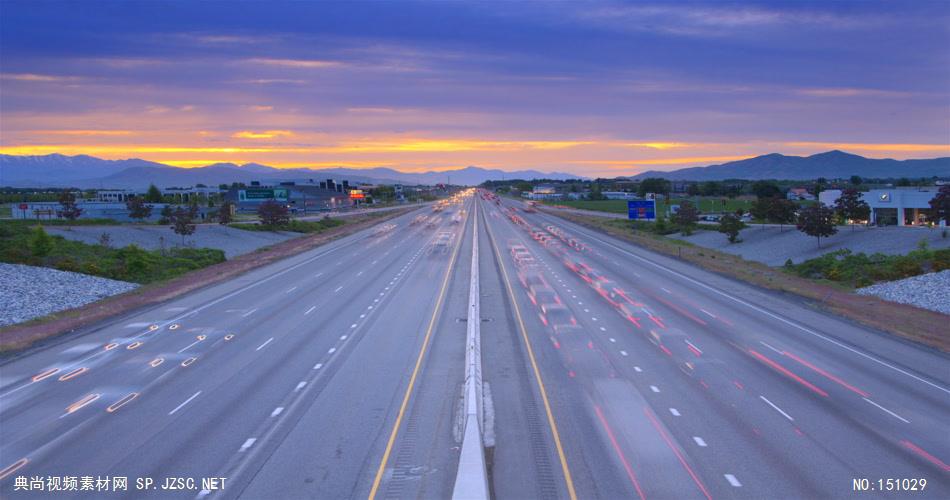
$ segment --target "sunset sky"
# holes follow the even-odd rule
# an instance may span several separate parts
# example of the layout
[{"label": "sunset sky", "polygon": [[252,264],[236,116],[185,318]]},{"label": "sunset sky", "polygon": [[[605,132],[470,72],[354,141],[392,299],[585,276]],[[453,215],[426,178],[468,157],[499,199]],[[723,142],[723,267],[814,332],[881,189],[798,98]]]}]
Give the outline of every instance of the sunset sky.
[{"label": "sunset sky", "polygon": [[718,163],[766,153],[809,154],[836,149],[878,158],[925,158],[950,155],[950,1],[885,2],[651,3],[633,2],[328,2],[316,3],[126,2],[4,2],[0,3],[0,152],[10,154],[86,154],[111,159],[135,157],[188,167],[218,162],[255,162],[281,167],[391,167],[406,171],[439,170],[473,165],[510,170],[528,168],[592,176],[613,176]]}]

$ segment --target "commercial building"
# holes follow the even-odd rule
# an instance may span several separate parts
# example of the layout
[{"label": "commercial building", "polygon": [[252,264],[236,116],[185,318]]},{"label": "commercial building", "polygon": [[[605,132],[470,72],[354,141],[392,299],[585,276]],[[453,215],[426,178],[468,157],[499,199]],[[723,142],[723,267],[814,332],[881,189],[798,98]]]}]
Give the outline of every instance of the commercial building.
[{"label": "commercial building", "polygon": [[[871,210],[870,223],[877,225],[888,225],[911,226],[926,224],[927,220],[926,214],[930,207],[929,203],[937,194],[939,187],[910,187],[906,188],[876,189],[861,193],[861,199],[867,203]],[[819,193],[819,200],[823,205],[834,206],[841,194],[842,190],[826,190]],[[945,221],[941,221],[940,226],[945,225]]]},{"label": "commercial building", "polygon": [[274,201],[285,204],[293,211],[301,213],[325,211],[348,207],[354,204],[349,192],[349,181],[343,181],[339,182],[329,179],[318,183],[312,182],[305,183],[283,182],[278,185],[264,186],[258,184],[245,187],[231,187],[225,195],[225,199],[235,203],[238,211],[247,212],[256,212],[259,206],[266,201]]},{"label": "commercial building", "polygon": [[620,191],[604,191],[602,193],[605,198],[611,200],[633,200],[640,199],[637,193]]}]

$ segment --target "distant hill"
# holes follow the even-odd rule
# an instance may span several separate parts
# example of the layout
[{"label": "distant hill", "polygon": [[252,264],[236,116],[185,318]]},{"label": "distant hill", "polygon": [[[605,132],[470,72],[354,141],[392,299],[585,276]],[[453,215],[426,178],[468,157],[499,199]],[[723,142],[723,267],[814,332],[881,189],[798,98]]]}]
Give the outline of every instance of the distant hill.
[{"label": "distant hill", "polygon": [[630,178],[639,179],[654,177],[660,177],[672,180],[693,180],[697,181],[735,179],[759,180],[764,179],[784,179],[847,178],[853,175],[869,178],[897,178],[901,177],[916,178],[938,176],[950,176],[950,157],[930,159],[897,160],[891,159],[872,159],[836,150],[805,157],[797,156],[788,156],[775,153],[713,166],[685,168],[671,171],[646,171]]},{"label": "distant hill", "polygon": [[355,182],[390,184],[400,183],[409,185],[447,183],[459,185],[477,185],[488,180],[517,179],[580,179],[580,177],[564,173],[548,173],[531,170],[509,172],[472,166],[443,172],[408,173],[382,167],[365,169],[337,168],[313,169],[307,168],[281,169],[254,163],[239,165],[231,163],[218,163],[196,168],[180,168],[139,159],[106,160],[84,155],[74,156],[52,154],[43,156],[0,155],[0,186],[25,187],[79,187],[141,188],[153,183],[161,187],[186,186],[197,184],[216,185],[224,183],[259,181],[318,181],[330,178]]}]

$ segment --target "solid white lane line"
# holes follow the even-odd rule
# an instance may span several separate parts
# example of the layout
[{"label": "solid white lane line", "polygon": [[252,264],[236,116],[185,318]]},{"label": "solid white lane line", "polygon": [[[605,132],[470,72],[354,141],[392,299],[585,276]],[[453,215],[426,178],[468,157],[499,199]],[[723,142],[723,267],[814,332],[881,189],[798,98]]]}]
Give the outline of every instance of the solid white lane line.
[{"label": "solid white lane line", "polygon": [[318,363],[314,365],[313,369],[316,370],[320,369],[323,365],[322,363]]},{"label": "solid white lane line", "polygon": [[256,351],[258,351],[260,350],[270,343],[273,339],[273,337],[271,337],[257,348],[256,347]]},{"label": "solid white lane line", "polygon": [[734,475],[730,474],[725,474],[724,476],[730,484],[734,487],[741,487],[742,485]]},{"label": "solid white lane line", "polygon": [[297,286],[293,286],[284,293],[290,293],[297,289],[298,288]]},{"label": "solid white lane line", "polygon": [[781,351],[763,341],[760,341],[761,344],[767,348],[781,355],[784,355],[783,351]]},{"label": "solid white lane line", "polygon": [[306,386],[307,384],[307,382],[306,381],[302,381],[298,383],[294,390],[294,392],[296,392],[300,390]]},{"label": "solid white lane line", "polygon": [[910,423],[908,420],[882,406],[871,400],[867,398],[861,398],[869,403],[896,418],[906,423]]},{"label": "solid white lane line", "polygon": [[694,435],[693,439],[699,447],[707,447],[707,445],[705,441],[700,437]]},{"label": "solid white lane line", "polygon": [[243,314],[242,313],[242,317],[246,317],[252,314],[257,311],[257,308],[253,308],[255,309],[252,309]]},{"label": "solid white lane line", "polygon": [[659,393],[660,391],[661,390],[657,387],[653,385],[650,385],[650,387],[651,391],[655,393]]},{"label": "solid white lane line", "polygon": [[249,447],[253,445],[256,440],[256,438],[250,438],[245,441],[245,443],[240,447],[240,452],[242,452],[249,448]]},{"label": "solid white lane line", "polygon": [[325,273],[321,272],[314,275],[314,278],[317,278],[323,275]]},{"label": "solid white lane line", "polygon": [[670,407],[669,410],[673,416],[679,416],[681,415],[679,411],[675,408]]},{"label": "solid white lane line", "polygon": [[776,405],[763,396],[760,395],[760,398],[770,406],[781,414],[786,418],[791,421],[794,421],[794,418],[792,417]]},{"label": "solid white lane line", "polygon": [[307,311],[303,314],[308,315],[315,310],[316,306],[313,306],[307,310]]},{"label": "solid white lane line", "polygon": [[704,309],[700,308],[700,311],[712,318],[716,318],[716,316],[709,312]]},{"label": "solid white lane line", "polygon": [[663,287],[661,287],[661,291],[662,290],[667,293],[669,294],[673,293],[671,291]]},{"label": "solid white lane line", "polygon": [[283,407],[278,407],[271,413],[270,417],[275,417],[279,415],[284,409]]},{"label": "solid white lane line", "polygon": [[341,289],[342,291],[343,286],[341,286],[337,287],[334,291],[334,293],[336,293],[340,291]]},{"label": "solid white lane line", "polygon": [[181,353],[185,351],[195,345],[202,341],[200,340],[196,340],[196,341],[192,343],[178,351],[178,353]]},{"label": "solid white lane line", "polygon": [[175,413],[194,399],[199,395],[200,395],[201,391],[197,391],[197,392],[182,403],[170,412],[169,411],[169,415],[171,415]]}]

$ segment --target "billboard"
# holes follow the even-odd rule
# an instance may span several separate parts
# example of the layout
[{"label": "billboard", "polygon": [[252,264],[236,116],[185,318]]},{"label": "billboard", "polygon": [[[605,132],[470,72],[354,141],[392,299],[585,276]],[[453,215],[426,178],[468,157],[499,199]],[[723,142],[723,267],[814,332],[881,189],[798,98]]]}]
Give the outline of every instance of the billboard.
[{"label": "billboard", "polygon": [[637,220],[656,220],[656,211],[655,200],[649,199],[651,200],[628,200],[628,219]]},{"label": "billboard", "polygon": [[239,201],[253,201],[278,200],[287,201],[287,189],[261,188],[248,188],[239,191]]},{"label": "billboard", "polygon": [[358,189],[351,189],[353,190],[349,190],[349,197],[352,199],[365,199],[365,195],[363,191]]}]

